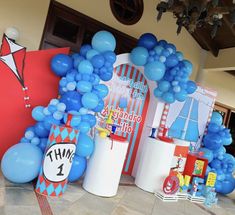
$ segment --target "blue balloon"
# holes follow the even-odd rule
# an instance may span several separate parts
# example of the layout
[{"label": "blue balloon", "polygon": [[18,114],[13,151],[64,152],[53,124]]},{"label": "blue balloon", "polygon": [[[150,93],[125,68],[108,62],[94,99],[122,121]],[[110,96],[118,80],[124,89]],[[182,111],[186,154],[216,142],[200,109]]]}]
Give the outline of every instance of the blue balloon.
[{"label": "blue balloon", "polygon": [[2,159],[1,166],[2,172],[5,177],[10,181],[16,183],[26,183],[31,181],[37,177],[39,173],[41,165],[43,155],[41,150],[36,146],[28,143],[20,143],[22,144],[17,144],[8,149],[5,153]]},{"label": "blue balloon", "polygon": [[93,75],[92,73],[90,82],[94,85],[95,85],[99,84],[100,80],[100,77],[98,75],[94,74]]},{"label": "blue balloon", "polygon": [[48,131],[46,127],[45,127],[43,122],[38,122],[37,124],[36,122],[35,128],[35,132],[38,137],[44,138],[49,136],[49,129]]},{"label": "blue balloon", "polygon": [[87,122],[91,125],[89,126],[92,127],[96,125],[96,117],[94,115],[90,114],[84,114],[84,116],[83,114],[81,118],[83,122]]},{"label": "blue balloon", "polygon": [[97,106],[96,107],[92,109],[92,111],[97,112],[101,112],[104,108],[104,101],[101,99],[100,99]]},{"label": "blue balloon", "polygon": [[166,92],[162,94],[162,98],[165,102],[170,104],[175,102],[175,98],[173,94],[169,92]]},{"label": "blue balloon", "polygon": [[168,43],[164,40],[160,40],[158,43],[159,46],[165,47]]},{"label": "blue balloon", "polygon": [[107,62],[111,63],[111,65],[115,63],[116,59],[116,54],[112,51],[107,51],[103,53],[103,55]]},{"label": "blue balloon", "polygon": [[91,74],[93,73],[93,69],[94,69],[90,61],[86,60],[83,60],[83,62],[82,60],[78,66],[78,71],[82,74]]},{"label": "blue balloon", "polygon": [[[43,123],[44,127],[49,131],[50,131],[52,125],[59,125],[60,124],[60,120],[56,120],[53,116],[49,115],[51,116],[46,116]],[[48,137],[47,135],[46,137]]]},{"label": "blue balloon", "polygon": [[42,106],[38,106],[34,108],[32,112],[32,117],[37,121],[43,121],[45,117],[44,112],[43,114],[44,107]]},{"label": "blue balloon", "polygon": [[85,44],[81,46],[80,50],[80,54],[84,57],[86,57],[87,52],[92,49],[91,45],[87,44]]},{"label": "blue balloon", "polygon": [[103,84],[101,84],[94,86],[94,89],[97,90],[98,94],[99,97],[102,98],[106,97],[108,94],[109,90],[107,86]]},{"label": "blue balloon", "polygon": [[91,109],[95,108],[98,104],[99,103],[99,99],[97,95],[93,93],[85,93],[82,97],[81,101],[83,106],[86,108]]},{"label": "blue balloon", "polygon": [[162,79],[165,73],[165,71],[166,69],[164,64],[158,61],[154,61],[154,62],[149,63],[145,65],[145,68],[144,73],[147,78],[147,79],[155,81],[158,81]]},{"label": "blue balloon", "polygon": [[74,182],[78,180],[84,173],[86,169],[87,165],[87,161],[86,158],[78,156],[79,155],[75,155],[73,159],[73,161],[71,169],[68,177],[68,181],[70,182]]},{"label": "blue balloon", "polygon": [[65,76],[70,69],[71,69],[73,65],[73,61],[72,58],[67,55],[63,54],[58,54],[54,56],[51,61],[51,68],[54,73],[59,76]]},{"label": "blue balloon", "polygon": [[222,140],[221,136],[220,136],[217,134],[211,133],[209,133],[204,137],[203,142],[206,148],[210,149],[211,150],[215,150],[219,149],[222,145]]},{"label": "blue balloon", "polygon": [[217,133],[220,129],[220,127],[216,124],[214,123],[210,123],[208,126],[208,132]]},{"label": "blue balloon", "polygon": [[80,122],[80,124],[78,126],[78,130],[82,133],[87,133],[90,129],[91,127],[89,123],[87,122]]},{"label": "blue balloon", "polygon": [[138,41],[138,46],[141,46],[149,50],[153,49],[156,46],[157,42],[157,38],[155,37],[156,36],[150,33],[146,33],[142,35],[141,35]]},{"label": "blue balloon", "polygon": [[221,161],[217,159],[213,159],[215,160],[212,160],[210,164],[211,168],[215,168],[213,169],[217,170],[221,169]]},{"label": "blue balloon", "polygon": [[183,53],[178,51],[177,50],[176,55],[179,61],[182,61],[184,58],[183,54],[181,54]]},{"label": "blue balloon", "polygon": [[98,31],[93,37],[91,43],[93,48],[100,52],[110,51],[114,51],[116,46],[116,42],[115,38],[112,33],[111,33],[107,31]]},{"label": "blue balloon", "polygon": [[107,72],[100,74],[100,79],[104,81],[108,81],[112,79],[113,73],[111,72]]},{"label": "blue balloon", "polygon": [[40,142],[38,146],[41,150],[42,152],[43,153],[44,153],[47,146],[48,140],[47,138],[42,138],[41,137]]},{"label": "blue balloon", "polygon": [[83,157],[87,157],[91,155],[93,153],[94,147],[94,143],[91,137],[85,134],[80,133],[78,139],[78,141],[76,149],[76,155]]},{"label": "blue balloon", "polygon": [[77,82],[77,87],[76,87],[78,91],[82,93],[91,92],[92,88],[92,84],[88,81],[81,81]]},{"label": "blue balloon", "polygon": [[175,99],[180,102],[181,102],[185,101],[188,95],[186,91],[187,90],[181,89],[181,91],[176,93],[175,94]]},{"label": "blue balloon", "polygon": [[218,184],[216,187],[216,192],[226,195],[233,192],[235,188],[235,180],[234,178],[230,180],[228,180],[226,179],[221,182],[221,186],[219,188],[221,189],[218,189]]},{"label": "blue balloon", "polygon": [[206,148],[201,148],[200,147],[199,152],[203,152],[203,158],[207,159],[209,163],[213,160],[213,152],[210,150]]},{"label": "blue balloon", "polygon": [[93,67],[98,68],[102,68],[100,67],[104,66],[105,60],[104,56],[100,54],[98,55],[96,55],[91,58],[91,62],[93,66]]},{"label": "blue balloon", "polygon": [[158,89],[160,88],[155,88],[153,94],[154,92],[154,96],[158,98],[162,96],[163,92],[160,90]]},{"label": "blue balloon", "polygon": [[78,92],[74,91],[70,91],[65,93],[61,96],[60,101],[60,102],[64,103],[66,106],[66,110],[68,111],[72,110],[79,111],[79,110],[82,106],[81,100],[81,96]]},{"label": "blue balloon", "polygon": [[133,64],[134,64],[138,66],[142,66],[146,64],[147,62],[147,60],[149,56],[148,50],[146,48],[142,47],[137,47],[133,49],[132,50],[130,54],[130,58]]},{"label": "blue balloon", "polygon": [[175,67],[178,63],[178,59],[176,55],[174,54],[172,54],[166,58],[166,60],[165,65],[170,68],[173,67]]},{"label": "blue balloon", "polygon": [[74,59],[73,66],[74,68],[78,68],[78,64],[79,65],[81,61],[85,60],[85,58],[84,57],[79,55],[79,56]]},{"label": "blue balloon", "polygon": [[182,62],[183,62],[184,67],[187,73],[188,71],[189,75],[191,74],[193,67],[193,66],[191,62],[187,60],[183,60]]},{"label": "blue balloon", "polygon": [[188,94],[191,94],[195,92],[197,88],[197,87],[196,83],[192,81],[188,81],[187,83],[187,87],[186,92],[187,90]]},{"label": "blue balloon", "polygon": [[164,47],[172,54],[173,52],[173,55],[176,51],[176,48],[174,44],[168,43],[170,44],[168,44]]},{"label": "blue balloon", "polygon": [[171,86],[170,82],[163,80],[159,82],[158,85],[159,90],[163,92],[167,92],[170,88]]},{"label": "blue balloon", "polygon": [[93,49],[92,49],[88,50],[88,52],[86,54],[86,59],[91,60],[94,56],[99,54],[99,52]]},{"label": "blue balloon", "polygon": [[211,118],[210,122],[213,123],[217,124],[218,126],[222,125],[223,121],[223,119],[222,115],[218,112],[213,112]]}]

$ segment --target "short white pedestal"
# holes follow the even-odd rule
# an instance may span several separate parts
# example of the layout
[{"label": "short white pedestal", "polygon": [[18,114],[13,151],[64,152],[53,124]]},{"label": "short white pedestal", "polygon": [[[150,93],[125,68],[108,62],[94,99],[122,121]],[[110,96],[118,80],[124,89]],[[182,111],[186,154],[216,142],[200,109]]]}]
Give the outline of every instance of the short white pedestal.
[{"label": "short white pedestal", "polygon": [[97,135],[95,139],[95,149],[93,154],[89,160],[88,163],[83,184],[83,188],[87,191],[98,196],[109,197],[115,196],[117,193],[119,183],[127,151],[128,147],[128,141],[122,142],[117,141],[109,138],[102,138]]},{"label": "short white pedestal", "polygon": [[158,190],[162,190],[163,183],[165,179],[169,174],[171,166],[171,164],[175,149],[175,145],[174,144],[168,143],[152,138],[148,137],[145,142],[143,148],[143,152],[140,158],[140,162],[138,167],[136,176],[135,180],[135,184],[139,187],[144,190],[152,193]]}]

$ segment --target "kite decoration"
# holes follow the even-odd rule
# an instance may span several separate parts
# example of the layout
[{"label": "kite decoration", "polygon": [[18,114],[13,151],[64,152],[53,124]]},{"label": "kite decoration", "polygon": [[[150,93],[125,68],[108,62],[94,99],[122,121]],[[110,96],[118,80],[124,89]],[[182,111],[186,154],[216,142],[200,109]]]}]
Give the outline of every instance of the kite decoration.
[{"label": "kite decoration", "polygon": [[25,102],[25,106],[26,108],[30,108],[31,106],[29,101],[29,97],[27,92],[29,87],[25,86],[24,77],[24,64],[26,52],[26,48],[22,46],[17,44],[9,38],[4,34],[3,36],[1,48],[0,53],[0,64],[2,63],[6,65],[8,70],[13,73],[21,85],[25,95],[24,98]]}]

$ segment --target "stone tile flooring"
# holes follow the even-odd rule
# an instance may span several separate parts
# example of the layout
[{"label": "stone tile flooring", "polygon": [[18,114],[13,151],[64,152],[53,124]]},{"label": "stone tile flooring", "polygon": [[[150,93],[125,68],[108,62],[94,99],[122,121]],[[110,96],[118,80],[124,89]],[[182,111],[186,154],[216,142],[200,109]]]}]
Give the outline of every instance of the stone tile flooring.
[{"label": "stone tile flooring", "polygon": [[234,193],[228,197],[223,196],[219,196],[219,204],[211,208],[206,208],[202,205],[193,204],[188,201],[179,201],[175,203],[165,203],[158,199],[152,194],[143,191],[133,185],[133,180],[129,177],[123,177],[117,195],[112,198],[104,198],[93,195],[83,190],[80,183],[69,184],[65,194],[59,198],[47,198],[49,210],[44,207],[42,203],[42,211],[40,208],[37,197],[33,189],[33,184],[29,183],[23,185],[13,184],[4,179],[0,172],[0,215],[78,215],[146,215],[214,215],[235,215],[235,193]]}]

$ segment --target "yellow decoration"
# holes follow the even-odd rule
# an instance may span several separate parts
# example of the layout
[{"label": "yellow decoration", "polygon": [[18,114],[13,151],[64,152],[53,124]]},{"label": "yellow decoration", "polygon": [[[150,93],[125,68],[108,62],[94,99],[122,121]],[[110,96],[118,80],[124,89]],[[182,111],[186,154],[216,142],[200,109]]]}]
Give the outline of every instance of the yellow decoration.
[{"label": "yellow decoration", "polygon": [[111,109],[107,119],[106,122],[106,124],[113,124],[113,119],[112,118],[115,111]]},{"label": "yellow decoration", "polygon": [[189,186],[191,178],[191,176],[185,175],[184,182],[185,186]]},{"label": "yellow decoration", "polygon": [[179,179],[179,185],[180,187],[184,186],[184,182],[185,184],[184,180],[184,176],[180,173],[178,173],[177,176]]},{"label": "yellow decoration", "polygon": [[96,127],[99,132],[99,136],[103,138],[106,138],[109,134],[110,136],[110,131],[107,129],[99,127]]},{"label": "yellow decoration", "polygon": [[209,172],[206,183],[206,186],[212,187],[216,186],[215,185],[217,174],[212,172]]}]

